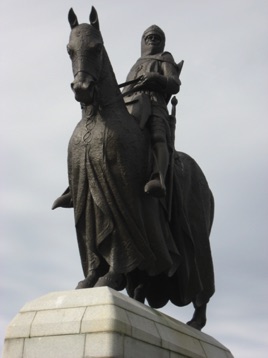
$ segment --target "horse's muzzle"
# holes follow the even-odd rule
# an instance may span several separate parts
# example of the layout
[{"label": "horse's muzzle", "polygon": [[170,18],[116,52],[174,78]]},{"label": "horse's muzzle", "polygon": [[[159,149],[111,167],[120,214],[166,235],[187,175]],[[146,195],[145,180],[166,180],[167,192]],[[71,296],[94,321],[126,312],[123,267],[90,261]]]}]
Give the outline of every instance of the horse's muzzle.
[{"label": "horse's muzzle", "polygon": [[81,78],[81,76],[76,76],[80,78],[75,78],[73,82],[71,83],[71,87],[75,95],[75,99],[79,102],[86,104],[91,104],[93,102],[94,94],[94,89],[95,81],[91,79],[87,78]]}]

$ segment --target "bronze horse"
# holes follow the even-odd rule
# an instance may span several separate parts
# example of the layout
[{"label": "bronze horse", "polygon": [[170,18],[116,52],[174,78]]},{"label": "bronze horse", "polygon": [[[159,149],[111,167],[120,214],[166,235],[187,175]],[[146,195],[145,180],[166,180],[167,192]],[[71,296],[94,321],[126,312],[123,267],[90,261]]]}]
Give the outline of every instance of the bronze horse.
[{"label": "bronze horse", "polygon": [[150,306],[157,308],[163,307],[169,300],[177,306],[183,306],[193,302],[195,309],[193,317],[188,324],[200,330],[206,324],[206,305],[214,291],[214,278],[209,239],[213,218],[214,206],[213,197],[203,173],[194,160],[186,154],[175,151],[172,172],[173,187],[170,216],[165,200],[154,198],[143,192],[144,185],[150,176],[153,163],[149,134],[146,128],[141,130],[138,121],[128,113],[103,43],[96,10],[92,8],[90,16],[90,24],[79,24],[76,16],[71,8],[69,15],[69,22],[72,30],[67,48],[72,62],[74,80],[71,85],[77,101],[81,102],[82,112],[82,119],[77,125],[69,142],[68,162],[69,187],[55,202],[53,207],[73,207],[78,243],[85,279],[79,283],[77,288],[108,286],[117,290],[127,289],[129,296],[142,302],[146,299]]}]

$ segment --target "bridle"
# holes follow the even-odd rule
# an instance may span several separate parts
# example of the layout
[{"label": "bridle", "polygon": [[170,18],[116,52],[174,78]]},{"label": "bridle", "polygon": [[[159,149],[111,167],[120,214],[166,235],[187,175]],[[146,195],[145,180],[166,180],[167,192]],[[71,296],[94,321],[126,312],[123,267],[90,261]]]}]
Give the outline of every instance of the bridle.
[{"label": "bridle", "polygon": [[74,79],[78,74],[79,73],[84,73],[88,75],[93,78],[93,77],[88,71],[84,70],[78,70],[74,75]]},{"label": "bridle", "polygon": [[[75,72],[74,77],[74,78],[80,73],[87,75],[92,78],[91,84],[92,84],[94,88],[98,82],[101,76],[102,71],[103,67],[103,50],[102,48],[100,59],[101,63],[100,63],[98,76],[95,77],[86,70],[85,69],[81,69]],[[137,83],[141,80],[142,76],[140,76],[135,79],[128,81],[122,83],[118,85],[118,88],[122,88],[131,84],[133,84]],[[122,94],[121,93],[118,97],[118,99],[126,96],[132,93],[136,90],[136,87],[135,87]],[[115,101],[114,100],[112,101],[107,103],[106,105],[110,104]],[[93,90],[94,90],[95,93],[95,87]]]},{"label": "bridle", "polygon": [[91,78],[92,78],[95,85],[98,81],[101,75],[103,66],[103,47],[100,54],[100,62],[101,62],[99,66],[99,74],[98,72],[97,76],[94,76],[85,69],[80,69],[74,73],[74,79],[79,73],[83,73],[87,75]]}]

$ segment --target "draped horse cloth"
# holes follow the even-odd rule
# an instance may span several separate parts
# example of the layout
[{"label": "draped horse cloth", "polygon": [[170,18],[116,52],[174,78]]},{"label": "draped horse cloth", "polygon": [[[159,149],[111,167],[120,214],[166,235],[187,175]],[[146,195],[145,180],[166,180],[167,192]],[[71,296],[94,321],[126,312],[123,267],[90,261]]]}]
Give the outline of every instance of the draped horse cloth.
[{"label": "draped horse cloth", "polygon": [[76,229],[82,264],[85,276],[89,271],[98,267],[104,259],[114,271],[126,274],[137,268],[145,271],[150,275],[155,275],[164,272],[171,276],[180,264],[180,256],[173,239],[164,213],[158,200],[147,195],[143,191],[143,187],[150,174],[150,158],[143,159],[146,153],[150,153],[147,140],[141,140],[141,132],[134,120],[127,121],[113,114],[113,122],[105,121],[99,114],[83,118],[77,126],[70,141],[69,146],[68,162],[70,187],[74,208]]},{"label": "draped horse cloth", "polygon": [[128,274],[137,268],[151,276],[151,284],[147,293],[147,298],[150,305],[156,307],[163,305],[170,299],[175,305],[185,305],[193,301],[199,304],[206,303],[214,292],[214,276],[209,241],[209,236],[213,218],[213,198],[201,169],[192,158],[181,152],[175,152],[174,180],[171,223],[167,221],[166,214],[159,200],[151,197],[143,192],[143,186],[151,172],[149,140],[141,140],[141,132],[134,120],[127,121],[120,116],[113,113],[113,121],[108,121],[101,114],[84,116],[75,129],[69,144],[68,157],[69,184],[74,207],[76,230],[82,265],[85,276],[92,270],[102,264],[103,260],[117,272]]}]

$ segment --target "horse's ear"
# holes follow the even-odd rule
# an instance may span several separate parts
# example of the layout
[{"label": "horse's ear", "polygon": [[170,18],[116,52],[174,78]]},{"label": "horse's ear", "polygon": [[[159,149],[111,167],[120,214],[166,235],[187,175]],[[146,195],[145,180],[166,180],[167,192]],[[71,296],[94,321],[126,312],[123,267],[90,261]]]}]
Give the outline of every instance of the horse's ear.
[{"label": "horse's ear", "polygon": [[90,24],[98,30],[101,28],[99,28],[99,24],[98,15],[96,10],[93,5],[91,11],[89,18],[90,22]]},{"label": "horse's ear", "polygon": [[68,19],[71,27],[72,29],[77,26],[79,25],[77,17],[72,8],[69,11],[68,15]]}]

